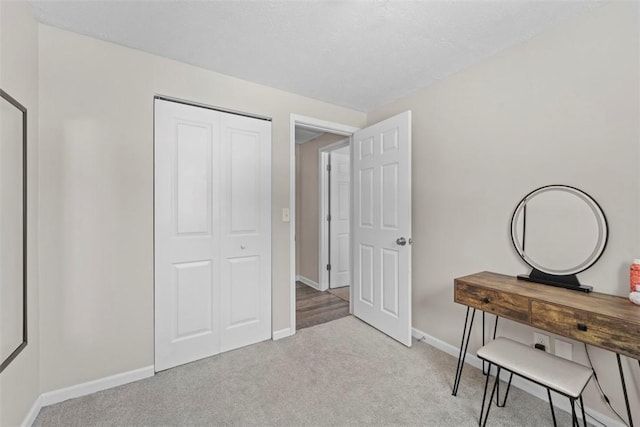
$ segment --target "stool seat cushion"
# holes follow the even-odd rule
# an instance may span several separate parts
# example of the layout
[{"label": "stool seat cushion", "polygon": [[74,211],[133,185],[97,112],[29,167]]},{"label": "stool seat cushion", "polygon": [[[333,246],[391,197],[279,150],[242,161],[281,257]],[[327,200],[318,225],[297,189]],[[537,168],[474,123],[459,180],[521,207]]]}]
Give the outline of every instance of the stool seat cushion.
[{"label": "stool seat cushion", "polygon": [[578,398],[581,394],[593,374],[591,369],[577,363],[528,346],[504,337],[499,337],[479,349],[477,353],[478,357],[508,370],[515,374],[531,380],[543,386],[559,392],[572,398]]}]

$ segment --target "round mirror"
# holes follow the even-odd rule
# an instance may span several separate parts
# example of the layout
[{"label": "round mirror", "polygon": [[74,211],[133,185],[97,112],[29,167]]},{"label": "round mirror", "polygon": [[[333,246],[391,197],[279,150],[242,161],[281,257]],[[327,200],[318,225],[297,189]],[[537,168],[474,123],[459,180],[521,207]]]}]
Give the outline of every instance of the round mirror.
[{"label": "round mirror", "polygon": [[512,217],[511,230],[513,245],[522,259],[535,270],[555,276],[570,276],[585,270],[594,264],[601,256],[606,246],[608,237],[608,227],[604,213],[596,201],[586,193],[576,188],[563,185],[550,185],[536,189],[525,196],[516,207]]}]

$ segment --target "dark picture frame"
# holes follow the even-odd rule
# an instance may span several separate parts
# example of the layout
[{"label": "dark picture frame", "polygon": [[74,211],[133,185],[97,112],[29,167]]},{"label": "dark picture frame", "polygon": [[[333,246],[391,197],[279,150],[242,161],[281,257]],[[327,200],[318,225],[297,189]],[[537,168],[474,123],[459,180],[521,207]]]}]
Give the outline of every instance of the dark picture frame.
[{"label": "dark picture frame", "polygon": [[[0,88],[0,110],[5,117],[0,117],[0,169],[7,165],[15,178],[21,175],[22,192],[12,187],[18,184],[14,181],[3,183],[7,172],[0,170],[0,232],[2,249],[0,265],[14,274],[22,276],[22,280],[7,280],[7,275],[0,271],[0,319],[7,325],[0,329],[0,341],[10,341],[0,345],[1,351],[0,372],[1,374],[28,344],[27,321],[27,164],[27,108]],[[18,255],[6,250],[11,244],[11,235],[9,239],[3,234],[9,230],[15,234],[19,233],[14,230],[16,218],[21,219],[22,249]],[[21,153],[21,161],[12,163],[13,157],[2,159],[4,153],[11,153],[12,156]],[[17,123],[21,115],[21,125],[13,126],[12,120]],[[11,194],[7,196],[4,191],[11,187]],[[17,200],[21,194],[21,203]],[[21,331],[16,330],[21,327]]]}]

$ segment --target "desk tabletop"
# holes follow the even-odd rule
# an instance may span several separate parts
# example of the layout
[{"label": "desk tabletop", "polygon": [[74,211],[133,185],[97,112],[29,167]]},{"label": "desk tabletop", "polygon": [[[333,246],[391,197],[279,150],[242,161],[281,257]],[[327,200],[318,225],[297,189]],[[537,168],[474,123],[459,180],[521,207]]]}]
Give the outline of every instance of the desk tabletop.
[{"label": "desk tabletop", "polygon": [[585,311],[618,319],[630,323],[640,325],[640,306],[631,303],[627,298],[595,292],[588,293],[519,280],[515,277],[486,271],[454,279],[456,283],[463,283],[488,289],[498,292],[506,292],[526,297],[535,300]]}]

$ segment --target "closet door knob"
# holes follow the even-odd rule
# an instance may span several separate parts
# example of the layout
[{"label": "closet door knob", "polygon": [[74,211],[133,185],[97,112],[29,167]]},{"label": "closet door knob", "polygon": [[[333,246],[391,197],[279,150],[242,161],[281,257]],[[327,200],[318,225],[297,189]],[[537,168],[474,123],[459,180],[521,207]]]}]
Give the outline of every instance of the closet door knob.
[{"label": "closet door knob", "polygon": [[240,249],[243,250],[246,248],[246,245],[242,244],[241,246],[240,244]]}]

